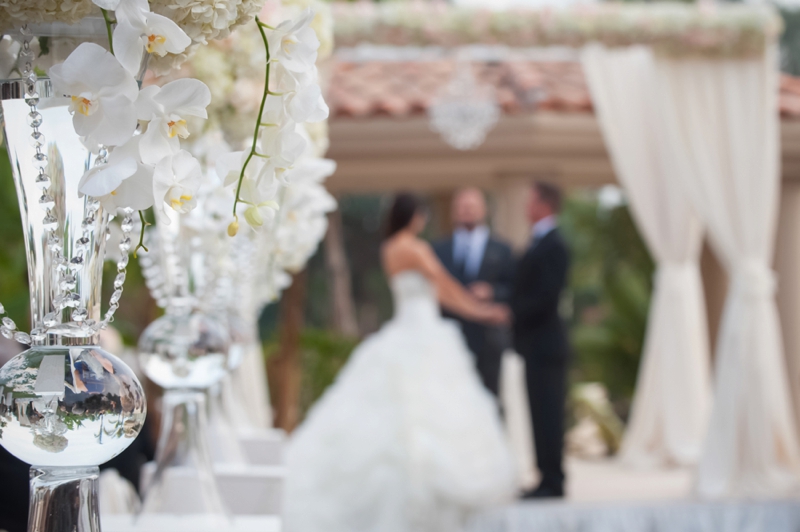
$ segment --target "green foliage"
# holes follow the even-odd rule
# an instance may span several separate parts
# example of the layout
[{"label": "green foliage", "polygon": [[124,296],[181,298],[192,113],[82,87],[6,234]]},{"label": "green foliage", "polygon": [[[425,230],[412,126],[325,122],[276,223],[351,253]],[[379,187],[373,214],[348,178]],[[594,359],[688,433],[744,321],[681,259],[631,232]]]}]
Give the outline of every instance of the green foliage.
[{"label": "green foliage", "polygon": [[7,150],[4,145],[0,145],[0,231],[2,235],[2,244],[0,248],[0,301],[5,307],[7,314],[16,322],[20,329],[26,329],[29,322],[28,303],[28,290],[27,267],[23,233],[20,218],[17,196]]},{"label": "green foliage", "polygon": [[781,61],[781,67],[783,71],[796,76],[800,74],[800,10],[796,9],[791,10],[781,9],[780,11],[784,21],[785,29],[780,41],[782,54]]},{"label": "green foliage", "polygon": [[[327,388],[332,384],[358,343],[358,339],[343,337],[334,333],[320,329],[306,328],[301,334],[300,342],[302,382],[301,380],[300,402],[301,416],[304,417],[308,410],[322,395]],[[279,346],[277,339],[264,343],[264,352],[267,359],[278,352]]]},{"label": "green foliage", "polygon": [[608,389],[612,401],[624,413],[634,390],[646,328],[654,265],[626,207],[622,206],[608,210],[601,208],[595,198],[588,194],[572,196],[563,215],[562,225],[571,245],[573,256],[571,287],[575,310],[572,320],[572,340],[576,356],[573,379],[579,382],[602,382]]}]

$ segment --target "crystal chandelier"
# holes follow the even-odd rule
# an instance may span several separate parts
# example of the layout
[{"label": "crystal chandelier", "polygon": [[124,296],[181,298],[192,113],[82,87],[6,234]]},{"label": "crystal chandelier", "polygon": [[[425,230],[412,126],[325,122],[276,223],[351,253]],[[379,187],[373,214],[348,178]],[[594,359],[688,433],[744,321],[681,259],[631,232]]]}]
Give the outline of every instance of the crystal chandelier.
[{"label": "crystal chandelier", "polygon": [[471,64],[463,61],[458,63],[455,74],[450,82],[436,97],[428,109],[431,130],[439,133],[446,142],[458,150],[468,150],[475,149],[483,143],[488,132],[496,125],[501,112],[497,102],[493,86],[479,83],[473,73]]}]

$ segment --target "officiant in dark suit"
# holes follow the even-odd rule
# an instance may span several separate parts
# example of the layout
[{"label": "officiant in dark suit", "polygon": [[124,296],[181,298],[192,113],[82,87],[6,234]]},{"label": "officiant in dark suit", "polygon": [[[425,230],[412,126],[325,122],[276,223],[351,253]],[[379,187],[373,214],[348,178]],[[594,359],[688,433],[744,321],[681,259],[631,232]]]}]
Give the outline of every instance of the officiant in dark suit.
[{"label": "officiant in dark suit", "polygon": [[541,482],[537,488],[525,494],[524,498],[562,497],[564,493],[563,449],[567,374],[570,351],[566,328],[559,314],[559,304],[568,279],[569,261],[568,249],[558,229],[557,216],[560,212],[562,195],[559,187],[546,183],[535,183],[530,190],[526,214],[533,227],[530,246],[518,263],[511,302],[514,323],[513,330],[514,349],[526,360],[526,376],[538,467],[541,474]]},{"label": "officiant in dark suit", "polygon": [[[483,193],[478,188],[467,188],[458,191],[454,197],[452,213],[455,230],[451,236],[434,244],[434,250],[449,272],[473,293],[478,299],[506,303],[510,301],[513,282],[514,259],[511,247],[492,235],[486,223],[487,209]],[[507,328],[490,326],[447,315],[460,322],[469,349],[474,354],[477,370],[485,386],[496,396],[499,392],[500,370],[503,351],[510,346],[510,333]]]}]

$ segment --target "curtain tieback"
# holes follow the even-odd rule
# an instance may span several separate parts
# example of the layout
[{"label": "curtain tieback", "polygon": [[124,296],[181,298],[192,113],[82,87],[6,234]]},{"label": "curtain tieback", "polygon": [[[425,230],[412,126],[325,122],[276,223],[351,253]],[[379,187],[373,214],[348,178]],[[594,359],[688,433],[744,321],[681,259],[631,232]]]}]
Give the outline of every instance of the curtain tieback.
[{"label": "curtain tieback", "polygon": [[777,287],[777,283],[775,275],[773,271],[764,261],[756,259],[748,259],[739,262],[734,266],[731,286],[733,291],[747,298],[760,298],[771,297],[775,295]]}]

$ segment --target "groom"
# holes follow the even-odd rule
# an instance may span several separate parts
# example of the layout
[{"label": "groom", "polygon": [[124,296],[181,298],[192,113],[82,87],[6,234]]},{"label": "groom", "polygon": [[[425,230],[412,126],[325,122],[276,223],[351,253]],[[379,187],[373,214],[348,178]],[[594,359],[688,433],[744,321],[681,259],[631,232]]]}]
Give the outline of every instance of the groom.
[{"label": "groom", "polygon": [[524,494],[524,498],[564,497],[563,449],[567,370],[570,350],[565,326],[559,315],[559,302],[568,279],[569,253],[557,227],[557,217],[561,208],[561,190],[552,184],[537,182],[530,188],[527,206],[527,216],[533,227],[531,245],[518,263],[511,305],[514,318],[513,337],[515,350],[526,360],[526,377],[538,467],[541,474],[541,483],[536,489]]},{"label": "groom", "polygon": [[[455,230],[452,236],[434,244],[434,249],[440,260],[454,277],[471,291],[480,300],[506,303],[510,300],[513,280],[513,253],[508,245],[492,236],[486,224],[487,208],[483,193],[477,187],[458,190],[453,200],[452,213]],[[503,351],[508,347],[508,330],[503,328],[486,325],[447,315],[460,322],[468,347],[475,357],[477,370],[486,388],[496,396],[499,392],[500,369]]]}]

